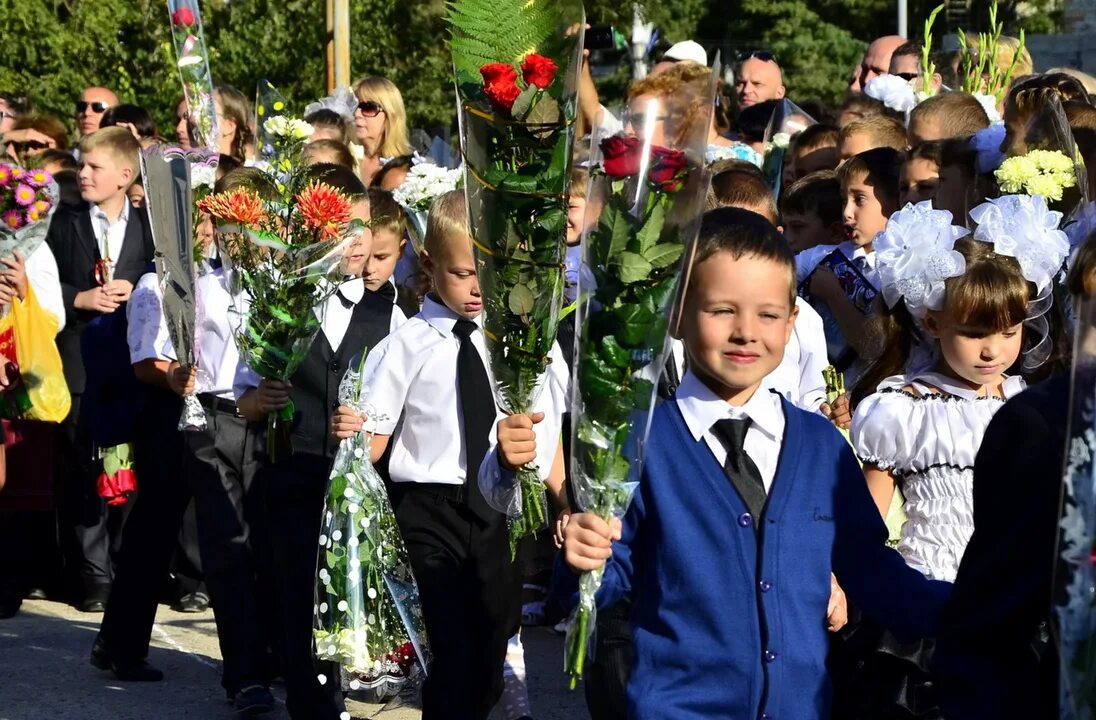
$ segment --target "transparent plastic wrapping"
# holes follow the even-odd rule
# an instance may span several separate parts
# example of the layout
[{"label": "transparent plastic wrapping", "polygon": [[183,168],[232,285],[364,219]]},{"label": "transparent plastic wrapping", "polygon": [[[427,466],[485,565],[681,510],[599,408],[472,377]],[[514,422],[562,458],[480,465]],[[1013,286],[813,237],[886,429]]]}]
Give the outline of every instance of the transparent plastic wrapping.
[{"label": "transparent plastic wrapping", "polygon": [[[468,211],[483,304],[483,320],[489,364],[498,404],[508,413],[531,412],[543,382],[558,327],[563,288],[567,207],[577,106],[577,80],[582,57],[584,17],[582,4],[576,0],[459,0],[450,6],[450,21],[454,29],[452,51],[459,103],[460,133]],[[511,545],[547,526],[546,493],[537,467],[525,466],[518,471],[522,515],[511,519]],[[501,27],[521,28],[513,33],[499,33]]]},{"label": "transparent plastic wrapping", "polygon": [[[710,180],[703,162],[715,86],[704,77],[699,82],[681,84],[670,95],[638,97],[629,109],[630,121],[624,133],[596,138],[592,152],[587,208],[601,208],[597,222],[585,221],[590,230],[583,236],[586,270],[580,274],[576,327],[578,335],[573,377],[571,478],[578,507],[608,520],[623,517],[639,480],[659,376],[664,366],[670,322],[681,318],[679,280],[687,274]],[[603,572],[585,573],[580,580],[579,604],[568,623],[566,665],[573,686],[582,673],[589,636],[595,621],[595,597]]]},{"label": "transparent plastic wrapping", "polygon": [[51,221],[59,200],[59,189],[51,174],[43,170],[35,170],[0,162],[0,257],[14,258],[14,252],[20,252],[26,260],[45,241]]},{"label": "transparent plastic wrapping", "polygon": [[167,4],[171,26],[172,40],[182,87],[189,114],[189,131],[192,148],[205,147],[217,153],[219,145],[218,125],[206,44],[204,40],[198,0],[168,0]]},{"label": "transparent plastic wrapping", "polygon": [[814,119],[791,100],[783,99],[777,104],[764,135],[765,157],[763,167],[763,174],[778,201],[782,190],[782,183],[784,160],[791,140],[802,131],[817,123]]},{"label": "transparent plastic wrapping", "polygon": [[[429,664],[429,650],[415,578],[384,484],[370,461],[370,427],[361,433],[341,442],[331,474],[322,519],[318,552],[313,635],[316,658],[341,664],[349,675],[351,688],[373,690],[380,697],[393,694]],[[367,404],[368,390],[361,387],[360,367],[351,367],[340,384],[339,403],[361,410],[371,428],[379,420]]]},{"label": "transparent plastic wrapping", "polygon": [[1078,304],[1075,337],[1068,426],[1059,533],[1054,580],[1055,605],[1052,626],[1060,657],[1060,718],[1072,720],[1092,720],[1096,715],[1096,566],[1094,552],[1096,545],[1096,387],[1096,298],[1086,297]]}]

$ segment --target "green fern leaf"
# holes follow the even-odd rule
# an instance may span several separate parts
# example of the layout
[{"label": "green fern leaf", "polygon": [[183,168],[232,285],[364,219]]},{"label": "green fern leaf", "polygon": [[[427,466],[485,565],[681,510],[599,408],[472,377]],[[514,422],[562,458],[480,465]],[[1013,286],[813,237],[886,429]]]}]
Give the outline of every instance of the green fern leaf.
[{"label": "green fern leaf", "polygon": [[454,66],[460,82],[475,82],[479,77],[479,68],[485,64],[499,62],[517,65],[528,53],[537,52],[547,54],[563,20],[551,0],[455,0],[448,4],[447,21],[451,29],[451,50]]}]

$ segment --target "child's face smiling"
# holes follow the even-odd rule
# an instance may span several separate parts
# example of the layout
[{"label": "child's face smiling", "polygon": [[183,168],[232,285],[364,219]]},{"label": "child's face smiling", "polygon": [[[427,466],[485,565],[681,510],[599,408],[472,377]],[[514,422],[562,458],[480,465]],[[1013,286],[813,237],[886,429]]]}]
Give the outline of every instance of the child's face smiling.
[{"label": "child's face smiling", "polygon": [[874,187],[868,183],[866,178],[856,178],[845,187],[845,196],[846,200],[843,214],[848,237],[856,246],[871,250],[872,243],[876,235],[885,229],[889,215],[877,195]]},{"label": "child's face smiling", "polygon": [[693,268],[682,318],[681,334],[689,355],[692,370],[711,390],[732,405],[741,405],[748,401],[766,376],[779,365],[792,332],[797,311],[792,299],[790,270],[770,260],[747,256],[736,259],[730,252],[717,252]]}]

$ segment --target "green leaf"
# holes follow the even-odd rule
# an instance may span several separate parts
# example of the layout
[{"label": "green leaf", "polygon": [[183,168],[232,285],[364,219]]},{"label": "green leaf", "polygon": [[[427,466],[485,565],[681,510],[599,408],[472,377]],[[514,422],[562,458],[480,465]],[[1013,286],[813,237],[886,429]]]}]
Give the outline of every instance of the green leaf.
[{"label": "green leaf", "polygon": [[600,350],[602,355],[609,364],[621,368],[628,368],[631,362],[631,354],[619,344],[615,337],[609,336],[602,340],[602,344]]},{"label": "green leaf", "polygon": [[515,101],[511,109],[511,113],[514,118],[520,120],[524,120],[529,112],[534,98],[538,92],[538,88],[534,85],[529,85],[519,95]]},{"label": "green leaf", "polygon": [[653,269],[652,264],[642,256],[635,253],[625,251],[620,253],[617,263],[619,267],[619,276],[622,282],[626,284],[631,284],[641,282],[649,277]]},{"label": "green leaf", "polygon": [[656,318],[655,314],[642,305],[631,305],[620,308],[616,313],[619,324],[616,337],[624,347],[639,347],[644,342],[648,329]]},{"label": "green leaf", "polygon": [[665,243],[656,245],[643,253],[643,257],[655,268],[661,268],[668,267],[675,263],[680,257],[684,251],[684,247],[679,244]]},{"label": "green leaf", "polygon": [[519,284],[514,286],[509,295],[508,300],[508,306],[510,311],[518,315],[527,315],[533,310],[535,303],[535,298],[533,293],[528,286]]},{"label": "green leaf", "polygon": [[639,242],[639,251],[646,256],[646,251],[650,248],[654,247],[658,242],[661,234],[665,219],[665,208],[662,203],[655,203],[643,225],[637,235]]},{"label": "green leaf", "polygon": [[602,265],[609,265],[620,253],[624,251],[632,234],[632,219],[614,203],[610,203],[604,209],[600,218],[597,232],[592,240],[595,244],[595,259]]}]

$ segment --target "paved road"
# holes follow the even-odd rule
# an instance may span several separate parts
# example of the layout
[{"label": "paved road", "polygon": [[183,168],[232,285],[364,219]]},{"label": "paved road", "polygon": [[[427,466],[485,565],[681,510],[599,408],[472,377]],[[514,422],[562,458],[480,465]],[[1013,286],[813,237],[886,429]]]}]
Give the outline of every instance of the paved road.
[{"label": "paved road", "polygon": [[[150,662],[166,672],[165,682],[148,684],[119,683],[108,673],[95,670],[88,662],[88,654],[101,616],[81,614],[66,604],[44,601],[27,601],[16,618],[0,621],[0,720],[229,720],[236,718],[219,685],[220,656],[212,614],[179,614],[161,605],[154,630]],[[579,720],[587,717],[581,692],[568,692],[562,672],[562,639],[546,629],[534,628],[523,633],[529,677],[529,692],[536,720]],[[354,717],[384,720],[419,720],[420,712],[410,707],[387,707],[354,703],[350,708]],[[276,712],[266,716],[272,720],[289,720],[284,708],[284,687],[274,687],[280,703]]]}]

